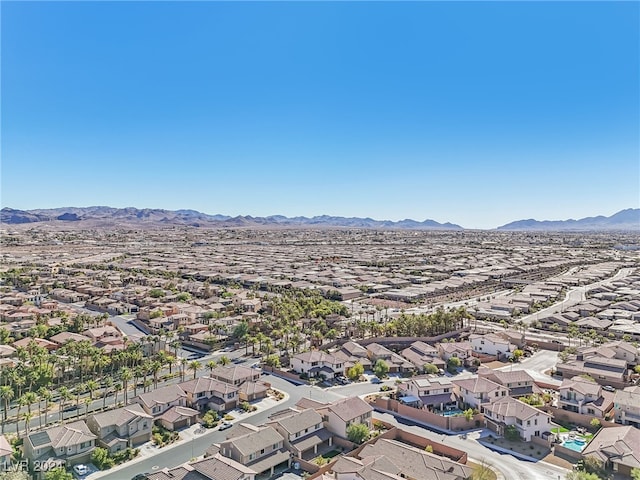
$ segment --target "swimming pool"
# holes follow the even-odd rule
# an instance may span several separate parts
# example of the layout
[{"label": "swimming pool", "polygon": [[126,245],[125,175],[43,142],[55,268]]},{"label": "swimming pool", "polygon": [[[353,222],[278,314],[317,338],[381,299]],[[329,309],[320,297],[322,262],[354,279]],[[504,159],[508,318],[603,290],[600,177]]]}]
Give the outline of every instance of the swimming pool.
[{"label": "swimming pool", "polygon": [[446,417],[462,415],[463,413],[463,411],[459,409],[454,409],[452,410],[444,411],[439,414]]},{"label": "swimming pool", "polygon": [[568,439],[564,441],[561,445],[566,448],[570,449],[577,452],[581,452],[585,447],[587,443],[586,441],[578,438],[573,438],[575,439]]}]

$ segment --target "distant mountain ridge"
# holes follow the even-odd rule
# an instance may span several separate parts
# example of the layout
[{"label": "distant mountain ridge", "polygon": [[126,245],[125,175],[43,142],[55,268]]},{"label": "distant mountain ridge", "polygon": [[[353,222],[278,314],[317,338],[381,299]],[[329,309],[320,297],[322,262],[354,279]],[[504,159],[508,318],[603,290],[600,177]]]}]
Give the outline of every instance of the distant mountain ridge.
[{"label": "distant mountain ridge", "polygon": [[629,208],[618,212],[608,217],[603,216],[587,217],[577,220],[571,219],[567,220],[547,221],[539,221],[534,219],[520,220],[498,227],[497,230],[546,231],[640,231],[640,209],[633,209]]},{"label": "distant mountain ridge", "polygon": [[253,226],[276,227],[336,227],[359,228],[389,228],[423,230],[463,230],[461,226],[447,222],[441,223],[428,219],[421,222],[409,219],[399,221],[379,220],[368,218],[330,216],[326,215],[310,217],[299,216],[290,218],[282,215],[274,215],[266,217],[211,215],[193,210],[178,210],[174,211],[161,209],[116,208],[104,206],[94,206],[90,207],[68,207],[48,209],[20,210],[4,207],[0,212],[0,223],[9,224],[17,224],[47,222],[67,222],[94,227],[105,226],[162,226],[175,225],[203,227],[249,227]]},{"label": "distant mountain ridge", "polygon": [[[265,227],[306,227],[369,228],[419,230],[464,230],[461,226],[449,222],[441,223],[431,220],[418,221],[410,219],[395,221],[368,218],[332,216],[326,215],[310,217],[301,216],[291,217],[280,215],[273,215],[265,217],[239,216],[234,217],[218,214],[212,215],[189,209],[173,210],[126,207],[120,208],[101,206],[69,207],[46,209],[22,210],[7,208],[0,209],[0,223],[12,225],[45,222],[53,222],[57,225],[75,225],[79,227],[95,228],[104,227],[149,227],[186,226],[218,228]],[[602,216],[588,217],[577,220],[539,221],[534,219],[518,220],[496,228],[501,231],[640,231],[640,209],[625,209],[609,217]]]}]

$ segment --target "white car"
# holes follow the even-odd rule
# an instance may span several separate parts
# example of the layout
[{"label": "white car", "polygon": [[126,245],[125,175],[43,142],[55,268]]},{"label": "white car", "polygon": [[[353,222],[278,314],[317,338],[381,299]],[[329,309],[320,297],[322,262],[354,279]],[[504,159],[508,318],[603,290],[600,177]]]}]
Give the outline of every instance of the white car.
[{"label": "white car", "polygon": [[219,429],[220,430],[225,430],[232,427],[232,425],[230,422],[224,421],[220,424]]},{"label": "white car", "polygon": [[73,466],[73,468],[74,472],[80,476],[88,475],[89,471],[89,470],[87,466],[82,464],[80,464]]}]

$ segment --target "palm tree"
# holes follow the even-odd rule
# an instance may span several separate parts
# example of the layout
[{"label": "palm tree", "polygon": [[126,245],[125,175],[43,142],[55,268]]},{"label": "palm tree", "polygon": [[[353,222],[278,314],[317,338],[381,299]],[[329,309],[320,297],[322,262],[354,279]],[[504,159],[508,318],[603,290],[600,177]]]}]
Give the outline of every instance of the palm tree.
[{"label": "palm tree", "polygon": [[45,404],[44,414],[45,420],[45,427],[48,423],[47,419],[48,409],[49,403],[52,397],[51,391],[45,387],[41,387],[38,391],[39,401],[38,400],[39,412],[39,425],[42,429],[42,417],[41,400],[44,400]]},{"label": "palm tree", "polygon": [[72,394],[67,387],[64,386],[60,388],[59,393],[60,397],[59,414],[60,424],[64,423],[64,417],[63,413],[66,402],[72,398]]},{"label": "palm tree", "polygon": [[121,370],[120,375],[123,384],[124,396],[124,405],[127,405],[128,401],[128,383],[133,377],[133,375],[131,371],[128,367],[125,367]]},{"label": "palm tree", "polygon": [[84,401],[85,405],[85,419],[87,418],[89,410],[89,408],[92,402],[92,399],[88,397],[85,397]]},{"label": "palm tree", "polygon": [[27,412],[23,414],[23,418],[25,423],[25,437],[29,435],[30,423],[33,417],[33,415],[31,412]]},{"label": "palm tree", "polygon": [[199,361],[195,360],[189,363],[189,369],[193,371],[193,378],[195,379],[197,374],[197,370],[201,368],[201,364]]},{"label": "palm tree", "polygon": [[211,374],[213,371],[217,366],[217,362],[214,360],[209,360],[211,361],[207,362],[207,366],[209,369]]},{"label": "palm tree", "polygon": [[95,390],[97,390],[99,386],[97,382],[96,381],[91,379],[86,382],[86,388],[88,389],[89,393],[89,397],[92,402],[93,399],[93,395]]},{"label": "palm tree", "polygon": [[156,360],[156,361],[151,362],[150,368],[153,374],[154,387],[157,388],[158,386],[158,374],[162,368],[162,364],[160,361]]},{"label": "palm tree", "polygon": [[225,366],[229,364],[230,363],[230,359],[225,355],[221,356],[223,357],[220,357],[219,362],[222,366]]},{"label": "palm tree", "polygon": [[3,413],[2,432],[4,432],[4,427],[7,422],[8,411],[8,407],[11,401],[14,397],[14,390],[8,385],[4,385],[0,387],[0,397],[3,401]]},{"label": "palm tree", "polygon": [[181,381],[184,382],[185,378],[185,370],[188,363],[189,363],[187,358],[182,358],[180,359],[181,371]]},{"label": "palm tree", "polygon": [[104,378],[103,402],[103,410],[106,409],[106,399],[110,392],[111,392],[111,388],[113,385],[113,380],[111,376]]}]

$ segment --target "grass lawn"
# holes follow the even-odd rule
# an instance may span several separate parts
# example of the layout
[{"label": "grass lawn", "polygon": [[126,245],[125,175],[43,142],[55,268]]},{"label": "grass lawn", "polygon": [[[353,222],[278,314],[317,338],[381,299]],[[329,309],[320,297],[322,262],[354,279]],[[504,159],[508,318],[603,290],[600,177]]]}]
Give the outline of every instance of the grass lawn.
[{"label": "grass lawn", "polygon": [[556,428],[552,428],[551,431],[553,433],[557,433],[555,434],[562,433],[566,433],[570,431],[567,428],[563,427],[558,427]]}]

